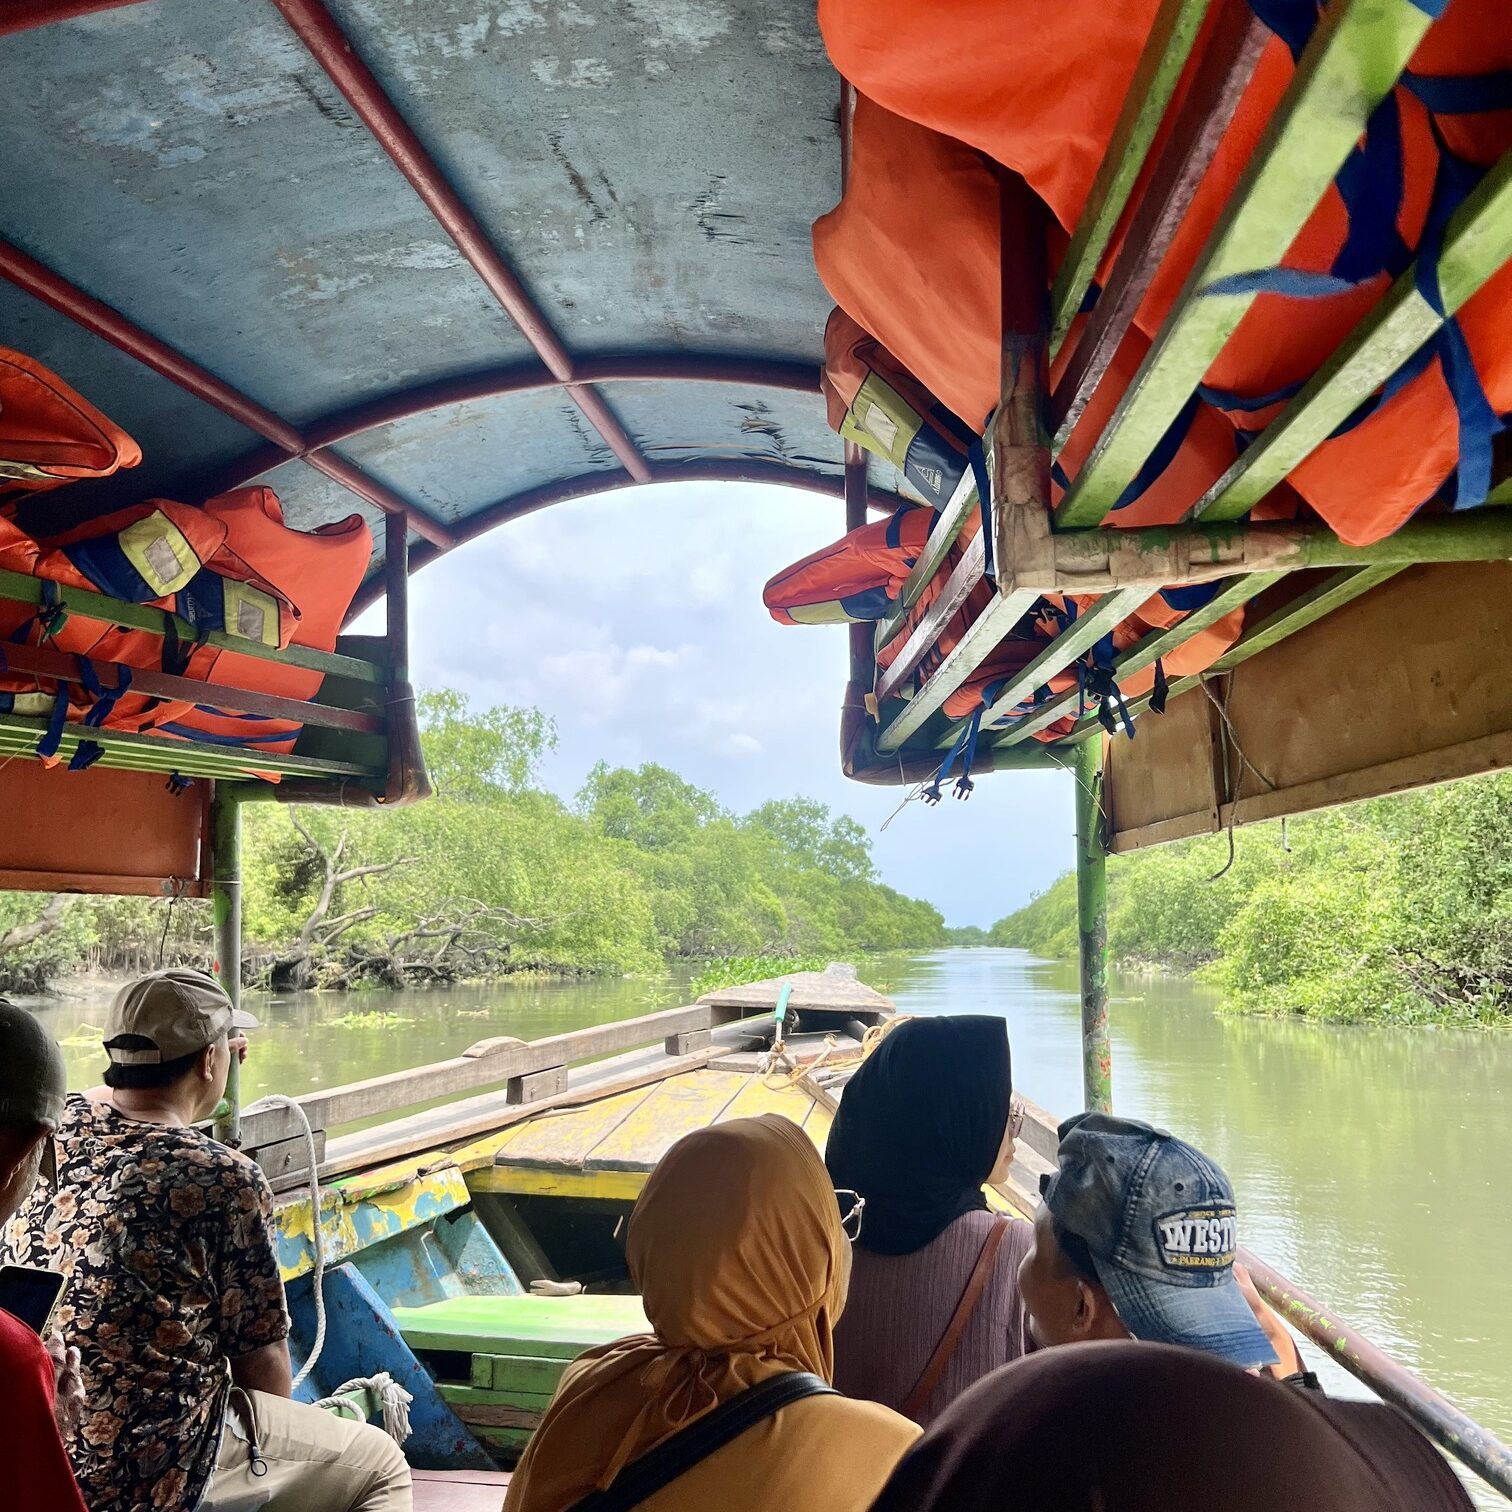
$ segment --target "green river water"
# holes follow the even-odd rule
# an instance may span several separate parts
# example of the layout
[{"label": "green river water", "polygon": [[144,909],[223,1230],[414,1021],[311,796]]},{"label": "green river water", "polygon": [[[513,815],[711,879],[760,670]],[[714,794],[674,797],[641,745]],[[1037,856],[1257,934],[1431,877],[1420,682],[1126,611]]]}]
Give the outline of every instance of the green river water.
[{"label": "green river water", "polygon": [[[1512,1432],[1512,1037],[1380,1028],[1335,1029],[1295,1022],[1219,1018],[1205,988],[1177,978],[1116,976],[1112,1011],[1115,1103],[1120,1112],[1151,1119],[1203,1147],[1226,1167],[1238,1189],[1243,1241],[1508,1441]],[[685,1002],[686,976],[656,979],[525,983],[421,993],[247,998],[262,1022],[244,1073],[247,1100],[267,1090],[291,1094],[444,1058],[487,1036],[508,1032],[528,1039]],[[1035,960],[1021,952],[983,948],[879,960],[863,967],[862,977],[890,994],[904,1013],[997,1012],[1009,1019],[1016,1086],[1048,1109],[1068,1112],[1080,1104],[1079,1011],[1074,967]],[[38,1008],[65,1046],[74,1086],[98,1080],[104,996],[84,994]],[[1328,1389],[1360,1395],[1344,1372],[1323,1361]],[[1508,1505],[1490,1493],[1477,1493],[1487,1507]]]}]

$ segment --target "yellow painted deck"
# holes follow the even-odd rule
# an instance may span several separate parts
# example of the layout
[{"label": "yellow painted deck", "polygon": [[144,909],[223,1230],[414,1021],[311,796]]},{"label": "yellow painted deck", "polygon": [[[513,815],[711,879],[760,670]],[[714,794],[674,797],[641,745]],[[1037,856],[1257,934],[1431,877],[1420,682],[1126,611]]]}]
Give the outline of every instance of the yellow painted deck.
[{"label": "yellow painted deck", "polygon": [[634,1201],[653,1167],[671,1145],[688,1133],[730,1119],[772,1113],[787,1117],[806,1131],[821,1153],[830,1128],[831,1113],[811,1092],[775,1076],[769,1082],[747,1071],[705,1067],[574,1109],[543,1113],[463,1152],[468,1187],[475,1192],[565,1196]]}]

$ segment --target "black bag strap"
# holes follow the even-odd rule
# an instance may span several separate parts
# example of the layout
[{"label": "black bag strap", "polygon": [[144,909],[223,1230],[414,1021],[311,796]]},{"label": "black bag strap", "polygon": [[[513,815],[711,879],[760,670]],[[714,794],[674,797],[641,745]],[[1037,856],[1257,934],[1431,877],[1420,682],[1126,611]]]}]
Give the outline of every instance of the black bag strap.
[{"label": "black bag strap", "polygon": [[810,1396],[839,1393],[819,1377],[809,1372],[790,1372],[768,1379],[727,1400],[623,1468],[609,1488],[594,1491],[577,1503],[570,1512],[628,1512],[752,1427],[788,1405]]}]

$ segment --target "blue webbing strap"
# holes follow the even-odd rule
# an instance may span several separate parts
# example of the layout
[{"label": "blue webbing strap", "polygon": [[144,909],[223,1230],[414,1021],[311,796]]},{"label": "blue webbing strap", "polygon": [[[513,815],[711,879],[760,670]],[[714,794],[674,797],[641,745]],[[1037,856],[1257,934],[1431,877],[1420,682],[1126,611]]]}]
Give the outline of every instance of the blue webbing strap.
[{"label": "blue webbing strap", "polygon": [[217,735],[174,722],[165,722],[157,728],[195,743],[233,747],[244,747],[275,743],[294,738],[296,732],[291,730],[254,735],[238,736]]},{"label": "blue webbing strap", "polygon": [[995,580],[994,550],[991,509],[991,490],[986,467],[984,448],[981,436],[976,436],[968,449],[967,455],[979,496],[979,507],[984,553],[984,576]]},{"label": "blue webbing strap", "polygon": [[185,777],[176,771],[171,771],[164,785],[166,790],[175,797],[179,796],[185,791],[194,786],[194,779]]},{"label": "blue webbing strap", "polygon": [[[1458,319],[1446,319],[1431,343],[1440,357],[1443,374],[1459,415],[1459,454],[1454,485],[1454,509],[1473,508],[1485,502],[1492,480],[1492,441],[1504,424],[1486,394]],[[1443,148],[1437,181],[1416,264],[1415,285],[1420,295],[1442,319],[1446,315],[1439,279],[1439,264],[1444,236],[1451,217],[1480,181],[1481,171]]]},{"label": "blue webbing strap", "polygon": [[1488,114],[1512,108],[1512,70],[1500,70],[1478,74],[1462,75],[1426,75],[1408,71],[1402,75],[1400,83],[1432,113],[1442,115]]},{"label": "blue webbing strap", "polygon": [[55,756],[60,745],[69,705],[69,698],[66,685],[60,685],[56,693],[46,729],[35,747],[36,754],[45,760]]},{"label": "blue webbing strap", "polygon": [[105,748],[97,742],[90,740],[81,740],[68,764],[67,771],[80,771],[88,769],[104,756]]},{"label": "blue webbing strap", "polygon": [[80,656],[77,660],[81,682],[94,701],[83,722],[87,727],[100,728],[114,709],[120,698],[129,690],[132,680],[131,669],[124,665],[119,666],[116,686],[112,689],[105,689],[88,659]]},{"label": "blue webbing strap", "polygon": [[1200,405],[1200,396],[1194,392],[1167,428],[1161,439],[1132,480],[1111,507],[1113,511],[1122,510],[1138,500],[1161,475],[1174,459],[1187,437]]}]

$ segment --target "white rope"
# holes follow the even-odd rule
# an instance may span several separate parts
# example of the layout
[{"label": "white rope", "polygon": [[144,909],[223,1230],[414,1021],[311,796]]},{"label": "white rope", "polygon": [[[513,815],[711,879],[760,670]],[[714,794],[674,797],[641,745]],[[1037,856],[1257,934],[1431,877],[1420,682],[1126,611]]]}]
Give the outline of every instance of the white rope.
[{"label": "white rope", "polygon": [[386,1372],[378,1372],[373,1376],[353,1379],[344,1383],[331,1395],[312,1404],[358,1421],[366,1421],[362,1407],[351,1399],[352,1395],[370,1390],[377,1395],[382,1413],[384,1429],[395,1442],[402,1445],[410,1434],[409,1407],[414,1397]]},{"label": "white rope", "polygon": [[314,1258],[312,1287],[316,1318],[316,1332],[313,1348],[292,1383],[292,1389],[297,1389],[309,1376],[323,1349],[326,1333],[326,1317],[323,1290],[325,1263],[321,1201],[314,1134],[307,1116],[298,1102],[280,1094],[267,1094],[245,1110],[245,1114],[275,1107],[283,1107],[293,1110],[302,1126],[307,1151]]}]

